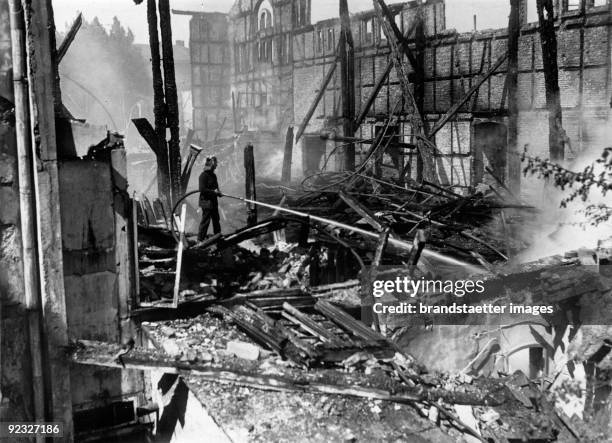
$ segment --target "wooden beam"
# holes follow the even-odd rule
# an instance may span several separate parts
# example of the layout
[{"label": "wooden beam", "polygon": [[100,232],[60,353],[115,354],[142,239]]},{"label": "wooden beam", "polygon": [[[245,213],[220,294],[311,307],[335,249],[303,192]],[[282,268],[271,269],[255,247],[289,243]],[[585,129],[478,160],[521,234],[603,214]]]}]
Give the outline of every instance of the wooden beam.
[{"label": "wooden beam", "polygon": [[[147,15],[149,38],[149,44],[151,55],[152,78],[153,86],[153,105],[155,138],[149,137],[150,140],[145,139],[156,155],[157,159],[157,176],[158,196],[166,200],[168,204],[170,201],[170,172],[168,164],[168,150],[165,137],[166,135],[166,120],[164,88],[161,66],[160,46],[156,4],[156,0],[147,0]],[[153,144],[149,141],[156,140]]]},{"label": "wooden beam", "polygon": [[[245,183],[245,198],[252,200],[256,200],[255,170],[254,149],[253,145],[249,143],[244,150]],[[257,222],[257,206],[246,201],[247,215],[247,226],[254,226]]]},{"label": "wooden beam", "polygon": [[281,181],[287,183],[291,181],[291,169],[292,165],[293,145],[293,126],[289,126],[287,129],[285,141]]},{"label": "wooden beam", "polygon": [[505,85],[506,85],[508,104],[508,143],[507,152],[508,174],[508,185],[512,194],[518,194],[520,190],[521,166],[520,158],[518,150],[518,115],[519,111],[518,106],[518,58],[520,27],[520,8],[521,0],[510,0],[510,12],[508,30],[508,65]]},{"label": "wooden beam", "polygon": [[372,264],[373,267],[377,267],[380,266],[384,252],[388,243],[389,236],[390,232],[390,228],[386,227],[381,233],[379,239]]},{"label": "wooden beam", "polygon": [[350,343],[344,343],[335,335],[321,326],[299,310],[290,304],[291,303],[284,302],[282,306],[284,311],[282,313],[283,316],[292,322],[301,327],[312,335],[318,338],[322,341],[331,345],[340,346],[345,345],[349,347]]},{"label": "wooden beam", "polygon": [[236,108],[235,95],[234,91],[231,92],[232,104],[232,108],[233,126],[234,132],[235,134],[239,132],[238,121],[237,110]]},{"label": "wooden beam", "polygon": [[[423,400],[428,397],[428,393],[412,393],[406,386],[396,382],[390,382],[392,391],[385,389],[385,385],[373,377],[354,375],[360,383],[336,381],[347,377],[343,372],[328,370],[310,377],[305,377],[294,371],[284,371],[278,375],[268,375],[255,371],[246,371],[236,364],[228,364],[224,366],[182,362],[160,356],[158,351],[139,349],[125,354],[121,347],[100,342],[80,340],[72,356],[72,361],[82,364],[124,369],[133,369],[147,371],[154,370],[194,377],[198,379],[220,383],[228,383],[262,390],[284,392],[305,392],[356,397],[402,403]],[[451,397],[453,392],[445,392]],[[437,395],[444,398],[445,394]]]},{"label": "wooden beam", "polygon": [[354,318],[339,308],[324,300],[319,300],[315,305],[315,309],[347,331],[369,342],[387,342],[386,338],[380,334]]},{"label": "wooden beam", "polygon": [[[354,133],[355,96],[354,47],[349,14],[347,0],[339,0],[339,12],[341,24],[340,43],[341,86],[342,101],[343,133],[344,137],[353,137]],[[343,147],[344,161],[343,169],[349,171],[354,171],[355,167],[355,145],[349,142]]]},{"label": "wooden beam", "polygon": [[295,142],[297,143],[303,134],[319,103],[324,94],[327,87],[329,83],[333,77],[335,71],[339,60],[339,49],[340,45],[338,45],[336,49],[336,57],[332,63],[326,75],[322,80],[318,90],[314,99],[311,103],[309,108],[301,122],[296,135]]},{"label": "wooden beam", "polygon": [[549,115],[549,151],[550,159],[554,161],[562,161],[564,158],[564,147],[562,121],[562,112],[558,79],[557,48],[557,42],[555,30],[555,25],[554,8],[552,0],[537,0],[536,4],[539,22],[539,28],[542,51],[542,58],[544,73],[547,107]]},{"label": "wooden beam", "polygon": [[65,55],[68,49],[72,43],[76,35],[82,24],[82,13],[79,13],[77,17],[71,26],[68,32],[56,52],[56,63],[59,64]]},{"label": "wooden beam", "polygon": [[[115,263],[117,279],[115,285],[119,331],[121,340],[124,344],[131,338],[130,331],[130,304],[133,287],[133,276],[130,258],[131,254],[130,224],[131,220],[130,214],[131,204],[128,192],[126,148],[119,148],[111,150],[111,174],[113,187],[113,202],[115,229]],[[134,259],[138,261],[138,255]]]},{"label": "wooden beam", "polygon": [[337,194],[344,202],[367,222],[371,226],[379,232],[383,232],[384,228],[383,224],[378,221],[373,213],[352,197],[346,194],[342,190]]},{"label": "wooden beam", "polygon": [[356,118],[354,123],[354,127],[358,128],[362,123],[374,102],[380,90],[386,81],[393,66],[393,62],[391,59],[387,64],[386,68],[376,81],[375,85],[362,108],[359,114]]},{"label": "wooden beam", "polygon": [[178,306],[178,302],[182,267],[183,253],[185,241],[185,234],[186,212],[187,206],[184,202],[182,205],[180,218],[178,228],[179,240],[178,244],[177,257],[177,261],[175,273],[175,278],[173,296],[173,300],[172,307],[176,309]]},{"label": "wooden beam", "polygon": [[132,267],[134,288],[131,306],[133,308],[137,307],[140,302],[140,278],[139,265],[138,242],[138,203],[135,198],[131,199],[132,206],[131,215],[132,227],[131,232],[132,238],[131,242],[132,250]]},{"label": "wooden beam", "polygon": [[[376,0],[373,2],[378,19],[382,26],[390,48],[395,68],[397,72],[404,99],[404,104],[409,116],[413,132],[416,137],[416,142],[418,151],[423,162],[423,171],[422,178],[436,183],[438,182],[433,156],[434,152],[429,145],[422,141],[428,138],[425,128],[423,118],[411,89],[408,72],[403,61],[403,54],[407,56],[414,69],[417,63],[415,56],[405,42],[395,22],[392,14],[383,0]],[[401,36],[401,40],[397,39]]]},{"label": "wooden beam", "polygon": [[495,73],[495,72],[508,57],[508,52],[506,51],[501,55],[487,72],[479,78],[476,82],[465,95],[450,108],[440,120],[439,119],[429,133],[430,137],[432,137],[450,120],[455,116],[460,109],[488,78]]},{"label": "wooden beam", "polygon": [[[413,66],[415,76],[414,91],[415,104],[420,115],[424,116],[425,80],[425,49],[426,43],[424,17],[422,7],[418,7],[417,12],[415,30],[416,49],[415,62]],[[422,182],[425,163],[429,160],[424,158],[421,149],[418,152],[416,168],[417,180]],[[434,137],[430,135],[427,121],[423,117],[423,132],[431,141]],[[410,51],[407,42],[403,42],[404,51]],[[435,153],[435,148],[430,151]],[[444,167],[442,167],[440,171],[444,171]],[[404,179],[404,175],[399,178]]]},{"label": "wooden beam", "polygon": [[169,0],[158,0],[160,32],[161,38],[164,90],[166,105],[166,125],[169,129],[170,134],[170,138],[168,142],[168,158],[170,178],[171,199],[169,207],[173,207],[173,202],[175,202],[181,197],[181,162],[180,145],[179,122],[179,112],[178,97],[175,74],[171,20]]},{"label": "wooden beam", "polygon": [[132,121],[139,133],[155,154],[157,155],[163,151],[163,147],[160,145],[158,137],[156,131],[150,123],[146,118],[136,118],[131,120]]}]

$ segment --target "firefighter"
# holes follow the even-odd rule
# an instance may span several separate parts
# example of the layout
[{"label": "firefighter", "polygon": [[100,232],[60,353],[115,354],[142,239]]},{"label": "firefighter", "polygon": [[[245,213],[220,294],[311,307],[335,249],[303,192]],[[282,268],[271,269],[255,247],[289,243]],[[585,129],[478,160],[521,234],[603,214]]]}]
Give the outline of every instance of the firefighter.
[{"label": "firefighter", "polygon": [[209,225],[212,220],[214,234],[221,233],[218,203],[218,197],[223,196],[219,190],[217,177],[214,172],[217,165],[217,160],[214,156],[206,159],[203,171],[199,177],[199,192],[200,190],[199,205],[202,210],[202,219],[199,227],[198,240],[201,241],[206,237]]}]

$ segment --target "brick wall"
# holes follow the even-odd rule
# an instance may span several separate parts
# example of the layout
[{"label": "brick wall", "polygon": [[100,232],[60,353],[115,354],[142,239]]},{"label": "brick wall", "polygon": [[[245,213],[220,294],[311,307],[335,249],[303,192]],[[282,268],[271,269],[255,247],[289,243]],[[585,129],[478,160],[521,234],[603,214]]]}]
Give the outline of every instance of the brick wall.
[{"label": "brick wall", "polygon": [[[260,30],[257,23],[258,3],[242,0],[234,6],[229,19],[232,56],[232,90],[239,97],[239,117],[250,129],[271,131],[283,134],[289,124],[299,125],[332,64],[339,34],[339,18],[331,19],[313,24],[308,21],[296,26],[295,17],[298,1],[273,0],[264,4],[273,12],[273,29]],[[610,69],[610,27],[608,23],[608,5],[587,7],[585,15],[578,11],[559,12],[558,24],[559,80],[564,111],[564,126],[577,153],[589,148],[598,149],[607,144],[605,124],[609,119],[609,104],[611,92]],[[466,93],[481,73],[487,72],[507,47],[507,30],[502,29],[460,34],[445,28],[445,5],[443,0],[428,0],[423,3],[427,41],[425,53],[425,118],[432,125]],[[454,122],[436,134],[435,141],[441,154],[436,163],[450,184],[466,187],[475,185],[473,169],[473,124],[489,121],[507,125],[507,101],[505,97],[506,62],[504,62],[461,109]],[[528,24],[524,4],[521,17],[522,28],[519,45],[518,103],[519,107],[519,149],[526,143],[533,154],[546,155],[548,150],[546,105],[540,40],[536,23]],[[389,48],[373,10],[351,15],[351,27],[355,44],[355,93],[358,112],[389,61]],[[355,136],[370,138],[374,127],[387,116],[402,92],[393,69]],[[316,133],[326,126],[338,127],[341,110],[339,75],[336,71],[306,129],[305,133]],[[416,3],[407,3],[398,11],[396,20],[402,32],[412,29],[416,16]],[[259,59],[258,45],[267,39],[272,39],[272,55],[268,61]],[[403,141],[411,142],[411,135],[405,110],[400,110],[399,117]],[[403,161],[415,163],[415,156],[408,155]],[[290,48],[285,48],[285,39],[290,40]],[[236,54],[241,46],[244,55]]]}]

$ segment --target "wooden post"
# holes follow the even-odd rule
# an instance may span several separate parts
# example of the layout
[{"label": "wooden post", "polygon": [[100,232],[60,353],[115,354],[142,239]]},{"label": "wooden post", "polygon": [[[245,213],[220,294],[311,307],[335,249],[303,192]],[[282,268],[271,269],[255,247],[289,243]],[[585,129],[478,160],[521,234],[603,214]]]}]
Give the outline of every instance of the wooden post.
[{"label": "wooden post", "polygon": [[133,297],[131,305],[132,309],[138,307],[140,303],[140,285],[139,262],[138,239],[138,203],[134,196],[131,201],[132,203],[132,211],[131,215],[132,219],[132,227],[131,231],[132,237],[132,266],[134,288],[133,293]]},{"label": "wooden post", "polygon": [[118,319],[121,342],[126,343],[131,338],[129,310],[133,284],[132,278],[133,274],[130,259],[131,252],[130,247],[129,225],[131,221],[130,216],[130,200],[127,191],[127,167],[126,152],[124,148],[111,150],[111,173],[113,186],[115,190],[113,194],[113,202],[115,226],[115,260],[117,280],[116,290]]},{"label": "wooden post", "polygon": [[539,28],[542,51],[542,57],[544,72],[547,108],[549,113],[549,153],[551,161],[560,161],[564,159],[564,148],[562,122],[562,113],[560,99],[560,93],[558,81],[557,48],[557,44],[554,20],[554,9],[552,0],[537,0],[536,4],[540,29]]},{"label": "wooden post", "polygon": [[66,359],[65,352],[68,342],[63,266],[63,260],[59,187],[54,105],[54,63],[50,41],[50,29],[49,22],[52,15],[50,2],[44,1],[25,0],[21,3],[24,9],[29,90],[31,111],[30,115],[33,146],[33,152],[37,166],[35,177],[35,202],[37,210],[39,278],[43,324],[44,345],[46,353],[46,365],[45,373],[48,396],[47,401],[47,420],[62,422],[64,426],[63,440],[73,441],[73,428],[72,399],[70,385],[70,362]]},{"label": "wooden post", "polygon": [[156,155],[157,165],[158,197],[166,199],[166,203],[170,201],[170,175],[168,161],[168,150],[165,138],[166,132],[166,126],[165,101],[163,85],[163,79],[161,71],[161,63],[159,35],[157,20],[157,10],[155,0],[147,0],[147,16],[149,36],[149,43],[151,54],[152,78],[153,82],[154,122],[154,137],[147,141],[150,146]]},{"label": "wooden post", "polygon": [[[245,183],[245,198],[252,200],[256,200],[255,175],[254,152],[253,144],[248,143],[244,150]],[[257,209],[256,205],[246,202],[247,212],[247,225],[251,226],[257,223]]]},{"label": "wooden post", "polygon": [[507,153],[508,175],[508,185],[513,194],[519,195],[520,191],[520,178],[521,174],[520,165],[520,157],[518,154],[518,145],[517,145],[518,133],[518,47],[520,32],[520,6],[521,0],[510,0],[510,12],[508,30],[508,63],[506,83],[508,99],[508,148]]},{"label": "wooden post", "polygon": [[233,126],[234,132],[236,135],[239,131],[239,126],[237,113],[235,97],[234,91],[233,90],[231,94],[232,100],[232,108]]},{"label": "wooden post", "polygon": [[[350,21],[347,0],[339,0],[339,8],[341,24],[340,43],[341,86],[343,113],[343,135],[346,137],[354,137],[355,94],[354,67],[354,48],[352,35],[350,27]],[[355,144],[348,142],[343,150],[344,154],[344,170],[351,171],[355,170]]]},{"label": "wooden post", "polygon": [[[414,98],[416,107],[420,115],[424,116],[425,79],[425,47],[426,43],[424,19],[423,14],[423,10],[419,7],[417,11],[417,15],[415,25],[415,38],[416,48],[415,53],[414,80]],[[423,180],[423,170],[424,166],[423,157],[420,150],[418,150],[416,169],[417,179],[419,182]],[[426,135],[428,132],[427,120],[423,117],[423,130]],[[432,136],[430,133],[430,140]],[[452,93],[451,98],[452,101]]]},{"label": "wooden post", "polygon": [[292,164],[293,144],[293,126],[288,126],[287,130],[285,142],[283,162],[281,180],[282,182],[287,183],[291,181],[291,168]]},{"label": "wooden post", "polygon": [[177,256],[177,263],[175,273],[175,279],[173,297],[173,301],[172,305],[174,309],[178,307],[178,301],[180,286],[180,282],[182,265],[182,261],[185,239],[185,232],[186,212],[187,206],[184,202],[181,208],[181,212],[180,219],[178,222],[179,238]]},{"label": "wooden post", "polygon": [[168,143],[168,149],[171,195],[171,203],[176,201],[180,198],[181,192],[181,161],[179,127],[179,111],[174,63],[172,33],[169,0],[159,0],[159,18],[162,50],[163,58],[164,89],[166,104],[166,124],[170,131],[170,139]]}]

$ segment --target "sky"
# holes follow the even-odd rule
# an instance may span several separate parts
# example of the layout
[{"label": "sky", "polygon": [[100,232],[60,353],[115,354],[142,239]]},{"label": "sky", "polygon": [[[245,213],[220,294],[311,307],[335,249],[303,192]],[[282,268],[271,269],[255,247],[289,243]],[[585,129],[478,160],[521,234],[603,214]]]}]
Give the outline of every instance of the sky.
[{"label": "sky", "polygon": [[[118,17],[121,23],[133,31],[136,43],[148,43],[146,15],[146,1],[136,6],[132,0],[52,0],[57,30],[63,31],[74,19],[80,10],[88,21],[97,16],[103,25],[110,26],[114,16]],[[507,26],[509,10],[509,0],[446,0],[446,27],[461,32],[473,30],[473,14],[477,15],[477,29],[499,28]],[[180,10],[229,12],[234,0],[170,0],[171,8]],[[312,0],[312,22],[338,16],[338,0]],[[173,16],[173,40],[184,40],[187,45],[189,39],[188,16]],[[348,0],[349,12],[357,12],[374,8],[371,0]],[[530,21],[532,21],[536,0],[528,0]],[[395,3],[398,1],[394,0],[387,3]]]}]

